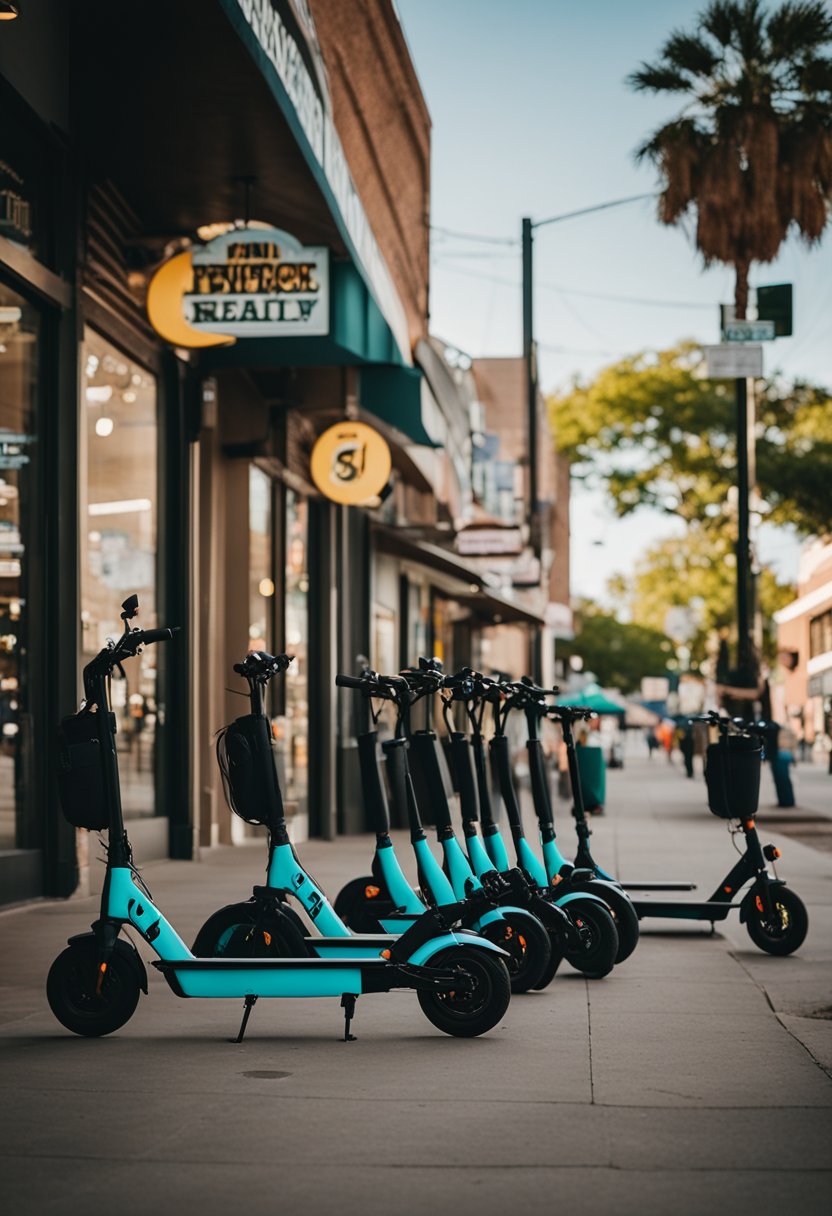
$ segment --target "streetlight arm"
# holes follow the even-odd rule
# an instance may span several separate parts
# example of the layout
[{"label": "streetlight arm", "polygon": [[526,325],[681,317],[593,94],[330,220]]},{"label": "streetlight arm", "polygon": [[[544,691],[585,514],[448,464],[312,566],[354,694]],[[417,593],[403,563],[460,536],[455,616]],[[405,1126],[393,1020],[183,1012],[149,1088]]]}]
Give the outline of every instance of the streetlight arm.
[{"label": "streetlight arm", "polygon": [[637,201],[660,197],[656,191],[622,198],[553,216],[541,221],[530,221],[531,228],[535,229],[555,223],[593,213]]}]

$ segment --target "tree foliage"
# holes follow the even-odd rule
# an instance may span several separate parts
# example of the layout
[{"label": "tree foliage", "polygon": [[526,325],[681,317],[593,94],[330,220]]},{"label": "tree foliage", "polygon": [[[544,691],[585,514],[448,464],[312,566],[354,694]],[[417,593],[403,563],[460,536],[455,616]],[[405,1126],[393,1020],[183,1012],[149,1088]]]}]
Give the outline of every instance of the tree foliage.
[{"label": "tree foliage", "polygon": [[788,0],[768,16],[759,0],[712,0],[700,15],[695,33],[674,32],[667,39],[655,64],[643,63],[627,80],[635,90],[671,94],[684,103],[681,114],[655,131],[638,149],[637,158],[650,160],[658,169],[663,183],[658,216],[664,224],[678,224],[690,211],[696,211],[696,245],[707,264],[716,260],[736,267],[736,315],[745,317],[750,263],[772,261],[792,227],[808,245],[819,241],[827,222],[832,191],[832,62],[827,51],[832,41],[832,14],[823,0]]},{"label": "tree foliage", "polygon": [[[688,610],[691,636],[678,638],[690,649],[692,666],[696,668],[709,659],[709,649],[718,633],[727,638],[735,634],[736,560],[730,538],[693,524],[682,537],[667,539],[650,548],[638,562],[631,578],[618,576],[610,582],[610,591],[628,608],[635,624],[654,630],[672,630],[669,615],[673,609]],[[757,589],[764,626],[763,656],[771,660],[776,652],[776,627],[772,622],[773,614],[793,598],[794,588],[778,582],[770,569],[763,568],[757,581]]]},{"label": "tree foliage", "polygon": [[558,644],[558,656],[564,658],[576,653],[582,657],[585,670],[593,672],[602,686],[617,688],[626,693],[637,691],[643,676],[660,676],[666,673],[668,662],[674,660],[674,645],[661,629],[637,623],[624,623],[585,600],[579,607],[577,614],[578,629],[575,641]]},{"label": "tree foliage", "polygon": [[[730,488],[736,484],[736,426],[733,382],[704,379],[701,352],[693,343],[685,343],[664,352],[638,354],[606,367],[588,385],[576,384],[570,392],[550,398],[549,405],[559,451],[572,456],[574,474],[592,484],[605,485],[620,517],[648,504],[690,522],[700,521],[723,532],[732,516]],[[825,534],[832,526],[832,402],[827,391],[804,383],[788,383],[776,376],[758,384],[756,437],[757,479],[765,518],[772,523],[791,524],[803,534]]]}]

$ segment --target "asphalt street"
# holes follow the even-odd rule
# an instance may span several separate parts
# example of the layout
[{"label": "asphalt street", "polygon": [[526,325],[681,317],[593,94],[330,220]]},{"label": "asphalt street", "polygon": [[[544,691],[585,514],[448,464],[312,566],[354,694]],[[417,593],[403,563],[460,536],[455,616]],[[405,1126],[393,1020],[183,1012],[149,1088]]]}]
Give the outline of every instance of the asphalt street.
[{"label": "asphalt street", "polygon": [[[33,903],[0,914],[0,1074],[2,1078],[2,1206],[13,1216],[57,1216],[197,1212],[201,1215],[295,1211],[369,1216],[496,1213],[550,1207],[586,1216],[704,1216],[718,1210],[757,1216],[826,1213],[832,1201],[832,852],[781,830],[788,812],[772,812],[773,788],[766,774],[759,821],[762,836],[783,848],[779,871],[809,905],[809,938],[796,956],[774,959],[757,950],[736,918],[719,928],[647,919],[635,955],[603,981],[586,981],[564,965],[547,991],[514,998],[501,1026],[479,1040],[445,1038],[425,1020],[412,994],[375,995],[358,1001],[355,1043],[344,1044],[338,1000],[259,1002],[243,1045],[231,1044],[241,1012],[237,1002],[178,1000],[155,970],[134,1018],[117,1034],[101,1040],[76,1039],[53,1020],[43,988],[51,959],[96,917],[96,902],[88,898]],[[707,812],[702,779],[686,780],[679,766],[638,754],[608,776],[607,813],[593,822],[595,857],[624,879],[695,879],[701,898],[715,888],[736,859],[725,825]],[[154,897],[187,942],[216,907],[243,897],[263,878],[264,853],[255,845],[206,851],[199,863],[157,862],[143,870]],[[330,894],[369,865],[371,839],[363,837],[302,845],[301,856]],[[801,765],[796,820],[832,817],[832,776]],[[571,822],[561,803],[560,841],[572,840]]]}]

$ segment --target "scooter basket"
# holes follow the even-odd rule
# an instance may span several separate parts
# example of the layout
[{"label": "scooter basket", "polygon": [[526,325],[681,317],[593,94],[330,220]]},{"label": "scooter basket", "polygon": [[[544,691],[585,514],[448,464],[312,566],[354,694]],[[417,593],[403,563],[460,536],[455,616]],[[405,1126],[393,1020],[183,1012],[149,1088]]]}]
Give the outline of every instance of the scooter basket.
[{"label": "scooter basket", "polygon": [[707,747],[705,771],[709,808],[716,817],[727,819],[738,819],[755,817],[758,808],[761,770],[762,744],[757,738],[739,735],[730,735]]},{"label": "scooter basket", "polygon": [[282,797],[277,773],[270,721],[266,716],[251,714],[237,719],[221,731],[217,740],[217,757],[222,776],[226,800],[231,810],[249,824],[274,826],[283,820],[284,813]]},{"label": "scooter basket", "polygon": [[94,831],[107,828],[109,820],[105,792],[100,735],[99,717],[97,713],[82,711],[62,719],[58,732],[59,743],[57,773],[59,796],[62,811],[66,819],[75,827]]}]

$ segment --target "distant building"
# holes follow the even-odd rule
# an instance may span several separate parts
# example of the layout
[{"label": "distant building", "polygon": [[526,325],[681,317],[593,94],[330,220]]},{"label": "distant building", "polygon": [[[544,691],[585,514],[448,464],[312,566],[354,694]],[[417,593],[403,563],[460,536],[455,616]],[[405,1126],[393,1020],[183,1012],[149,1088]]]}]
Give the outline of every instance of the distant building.
[{"label": "distant building", "polygon": [[774,711],[776,716],[788,720],[813,748],[817,756],[823,756],[832,742],[832,539],[815,539],[805,547],[801,556],[798,580],[798,598],[775,614],[778,630],[778,645],[782,685],[778,686],[779,702]]}]

